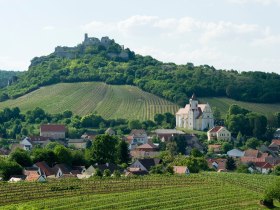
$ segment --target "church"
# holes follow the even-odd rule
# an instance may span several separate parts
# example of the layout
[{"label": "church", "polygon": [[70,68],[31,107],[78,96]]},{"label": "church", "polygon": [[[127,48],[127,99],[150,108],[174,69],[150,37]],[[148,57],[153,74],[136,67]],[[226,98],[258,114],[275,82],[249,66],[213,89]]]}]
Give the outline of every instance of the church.
[{"label": "church", "polygon": [[179,128],[184,128],[192,130],[208,130],[214,127],[214,121],[213,114],[211,108],[209,104],[198,104],[198,101],[195,95],[196,94],[193,94],[189,101],[189,104],[186,104],[185,108],[180,108],[178,112],[176,114],[176,127]]}]

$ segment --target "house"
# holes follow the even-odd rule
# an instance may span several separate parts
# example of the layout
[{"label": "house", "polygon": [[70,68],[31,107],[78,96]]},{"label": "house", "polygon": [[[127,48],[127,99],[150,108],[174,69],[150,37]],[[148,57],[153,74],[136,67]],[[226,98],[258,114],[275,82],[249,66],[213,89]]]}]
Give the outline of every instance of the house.
[{"label": "house", "polygon": [[134,158],[153,158],[159,155],[158,147],[153,144],[154,143],[148,143],[141,145],[137,147],[133,150],[130,151],[130,155]]},{"label": "house", "polygon": [[17,182],[24,181],[25,180],[27,176],[25,175],[12,175],[8,181],[9,182]]},{"label": "house", "polygon": [[[54,174],[56,178],[58,178],[62,177],[66,175],[72,175],[71,170],[71,168],[65,164],[56,164],[53,168]],[[73,176],[75,176],[74,174]]]},{"label": "house", "polygon": [[227,154],[229,157],[238,158],[243,157],[245,152],[242,151],[238,149],[233,149],[229,151],[228,150]]},{"label": "house", "polygon": [[30,142],[34,145],[38,145],[42,147],[44,147],[49,143],[51,142],[49,138],[48,137],[38,136],[31,136],[28,138]]},{"label": "house", "polygon": [[221,126],[216,126],[214,127],[207,132],[208,140],[208,141],[215,140],[225,140],[230,141],[231,139],[231,132],[228,131],[225,127]]},{"label": "house", "polygon": [[48,124],[44,124],[40,126],[40,136],[47,137],[51,139],[65,139],[66,127],[64,125]]},{"label": "house", "polygon": [[116,135],[116,133],[112,128],[108,128],[105,132],[105,134],[107,134],[111,136]]},{"label": "house", "polygon": [[139,168],[139,170],[144,171],[149,171],[151,168],[152,167],[157,165],[161,163],[162,162],[161,159],[155,158],[149,158],[145,159],[141,159],[135,160],[135,162],[130,165],[128,169],[129,170],[131,170],[131,168]]},{"label": "house", "polygon": [[33,145],[28,137],[25,137],[21,142],[20,140],[20,145],[23,145],[23,149],[27,151],[31,151],[33,146]]},{"label": "house", "polygon": [[84,133],[81,137],[82,139],[91,140],[91,141],[95,139],[95,137],[99,134],[95,131],[88,131]]},{"label": "house", "polygon": [[226,171],[227,169],[226,170],[226,165],[227,159],[221,158],[209,158],[211,159],[207,159],[208,167],[211,168],[215,169],[217,171]]},{"label": "house", "polygon": [[273,170],[273,166],[269,163],[263,162],[258,162],[254,163],[256,170],[263,174],[267,174],[271,172]]},{"label": "house", "polygon": [[270,149],[275,152],[279,152],[280,150],[280,139],[273,139],[271,143],[268,147]]},{"label": "house", "polygon": [[163,142],[170,141],[174,136],[178,135],[182,135],[186,134],[182,131],[174,129],[157,129],[152,133],[156,134],[154,135]]},{"label": "house", "polygon": [[199,104],[195,94],[193,94],[189,101],[189,105],[188,103],[184,108],[180,108],[178,112],[176,114],[176,127],[179,128],[186,128],[192,130],[205,130],[214,127],[214,120],[213,113],[209,104]]},{"label": "house", "polygon": [[104,170],[108,169],[109,170],[111,174],[115,171],[121,171],[120,167],[119,167],[115,164],[111,163],[108,163],[104,164],[98,164],[93,167],[96,169],[98,168],[103,174]]},{"label": "house", "polygon": [[208,151],[213,151],[213,153],[218,153],[219,155],[222,151],[222,145],[218,144],[211,144],[213,145],[208,145]]},{"label": "house", "polygon": [[55,175],[55,170],[54,172],[53,168],[49,167],[49,165],[44,161],[40,162],[38,162],[33,165],[33,167],[37,167],[38,169],[39,174],[45,178],[49,177],[50,176]]},{"label": "house", "polygon": [[280,128],[279,128],[275,131],[274,136],[275,139],[280,139]]},{"label": "house", "polygon": [[85,169],[80,173],[82,174],[77,174],[77,176],[79,179],[83,179],[92,177],[94,174],[96,170],[92,165],[90,166],[86,169]]},{"label": "house", "polygon": [[248,149],[244,151],[244,156],[240,158],[240,162],[244,164],[260,162],[265,162],[265,161],[269,154],[267,153],[263,153],[258,150],[250,149]]},{"label": "house", "polygon": [[148,137],[146,131],[142,129],[133,129],[130,133],[128,137],[127,136],[127,140],[129,145],[129,149],[131,150],[138,146],[142,144],[144,144],[148,142]]},{"label": "house", "polygon": [[187,166],[173,166],[173,170],[175,174],[190,174],[189,170]]},{"label": "house", "polygon": [[83,139],[68,139],[68,147],[72,147],[71,146],[77,149],[85,149],[87,145],[87,141],[89,140]]},{"label": "house", "polygon": [[34,182],[45,182],[46,180],[47,179],[43,176],[39,174],[38,170],[25,170],[25,174],[26,176],[25,181]]},{"label": "house", "polygon": [[149,173],[148,171],[144,170],[144,171],[139,168],[132,168],[128,169],[125,173],[125,176],[133,176],[133,175],[137,176],[141,176],[148,175]]}]

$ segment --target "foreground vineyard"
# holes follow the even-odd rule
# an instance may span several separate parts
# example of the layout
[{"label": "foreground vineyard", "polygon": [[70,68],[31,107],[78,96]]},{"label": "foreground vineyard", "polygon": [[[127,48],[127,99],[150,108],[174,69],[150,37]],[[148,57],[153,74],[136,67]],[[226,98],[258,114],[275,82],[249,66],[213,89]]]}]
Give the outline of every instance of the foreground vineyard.
[{"label": "foreground vineyard", "polygon": [[152,94],[143,91],[136,87],[126,85],[118,86],[108,85],[104,83],[96,82],[82,82],[80,83],[61,83],[54,85],[40,88],[40,89],[13,100],[10,100],[0,103],[0,109],[7,107],[13,107],[18,106],[23,111],[27,111],[36,107],[40,107],[51,113],[61,113],[67,109],[81,116],[92,112],[96,112],[105,118],[112,118],[138,119],[142,120],[153,119],[155,113],[161,113],[170,112],[174,114],[178,109],[178,106],[166,100],[160,98]]},{"label": "foreground vineyard", "polygon": [[259,204],[259,200],[262,198],[264,190],[268,184],[280,178],[274,176],[231,174],[204,173],[187,176],[163,176],[135,178],[96,180],[68,180],[54,181],[46,183],[18,183],[14,184],[4,183],[0,183],[0,209],[102,209],[264,209]]}]

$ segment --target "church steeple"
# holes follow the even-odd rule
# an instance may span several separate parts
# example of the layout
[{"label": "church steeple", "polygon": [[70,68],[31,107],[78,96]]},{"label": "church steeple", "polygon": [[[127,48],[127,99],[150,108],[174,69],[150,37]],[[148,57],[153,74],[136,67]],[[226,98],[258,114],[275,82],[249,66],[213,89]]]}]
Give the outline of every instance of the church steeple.
[{"label": "church steeple", "polygon": [[193,100],[197,100],[195,93],[194,92],[191,98]]}]

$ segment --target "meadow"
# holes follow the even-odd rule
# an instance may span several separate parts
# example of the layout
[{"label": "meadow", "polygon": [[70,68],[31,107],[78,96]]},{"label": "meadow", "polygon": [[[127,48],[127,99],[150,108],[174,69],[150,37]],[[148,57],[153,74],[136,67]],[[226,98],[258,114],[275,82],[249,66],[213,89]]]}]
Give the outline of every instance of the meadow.
[{"label": "meadow", "polygon": [[4,182],[0,183],[0,209],[10,210],[15,209],[93,209],[196,209],[265,209],[265,207],[260,205],[260,201],[267,186],[277,180],[280,181],[280,178],[276,176],[249,174],[206,172],[208,173],[193,174],[186,176],[153,176],[125,178],[91,179],[86,180],[66,179],[57,181],[50,181],[46,183],[8,183]]}]

